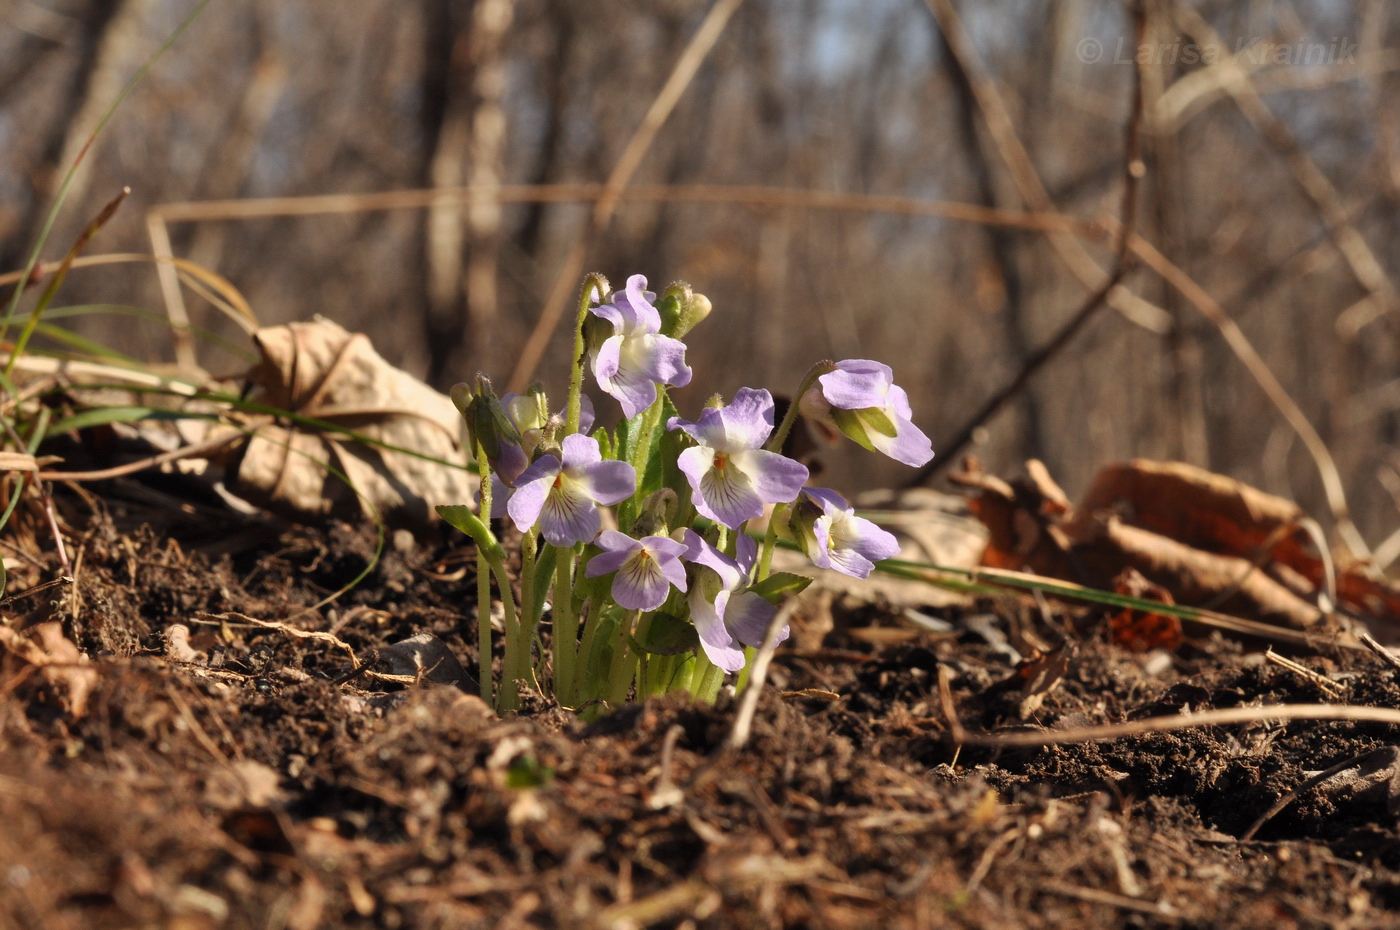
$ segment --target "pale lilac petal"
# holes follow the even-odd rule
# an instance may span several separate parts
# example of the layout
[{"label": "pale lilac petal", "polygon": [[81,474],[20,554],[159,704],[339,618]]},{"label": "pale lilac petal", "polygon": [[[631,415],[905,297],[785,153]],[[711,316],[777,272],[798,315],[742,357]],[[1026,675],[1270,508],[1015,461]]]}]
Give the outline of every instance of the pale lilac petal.
[{"label": "pale lilac petal", "polygon": [[893,408],[892,419],[897,419],[911,420],[913,415],[907,392],[897,385],[891,385],[887,398],[887,404]]},{"label": "pale lilac petal", "polygon": [[598,577],[618,570],[632,552],[641,547],[641,543],[615,530],[604,530],[595,542],[604,550],[590,559],[585,572],[587,577]]},{"label": "pale lilac petal", "polygon": [[653,305],[656,294],[646,290],[647,280],[645,276],[638,274],[628,277],[624,293],[614,296],[614,303],[628,305],[636,315],[639,324],[649,333],[658,333],[661,323],[659,313]]},{"label": "pale lilac petal", "polygon": [[589,436],[581,434],[572,434],[565,437],[562,443],[563,465],[564,469],[573,469],[598,463],[602,461],[601,451],[597,440]]},{"label": "pale lilac petal", "polygon": [[677,456],[677,467],[687,478],[693,489],[698,487],[703,478],[713,467],[715,454],[712,448],[701,445],[684,450]]},{"label": "pale lilac petal", "polygon": [[620,366],[620,355],[623,342],[623,337],[618,333],[605,340],[597,349],[590,360],[590,366],[596,380],[605,391],[610,390],[611,379],[615,376]]},{"label": "pale lilac petal", "polygon": [[708,518],[731,528],[736,528],[746,520],[762,515],[765,501],[755,490],[747,476],[738,467],[710,468],[701,478],[698,484],[692,481],[693,502],[699,512]]},{"label": "pale lilac petal", "polygon": [[872,360],[852,359],[838,362],[836,371],[821,375],[818,379],[824,397],[833,406],[845,409],[884,408],[887,394],[893,383],[893,372],[888,366]]},{"label": "pale lilac petal", "polygon": [[688,385],[692,376],[692,370],[685,362],[686,345],[679,340],[665,336],[652,334],[633,337],[629,340],[628,353],[639,371],[653,381],[679,387]]},{"label": "pale lilac petal", "polygon": [[847,546],[873,562],[894,557],[900,552],[900,546],[896,537],[870,520],[850,515],[846,520],[845,534],[849,534],[842,542]]},{"label": "pale lilac petal", "polygon": [[507,510],[516,526],[522,533],[527,532],[533,527],[539,518],[554,481],[554,474],[549,474],[522,483],[510,497]]},{"label": "pale lilac petal", "polygon": [[[735,638],[746,645],[757,647],[762,645],[766,637],[768,627],[777,612],[777,608],[761,596],[749,591],[730,596],[724,612],[724,622]],[[789,626],[785,624],[779,632],[777,643],[783,642],[789,635]]]},{"label": "pale lilac petal", "polygon": [[736,562],[743,576],[748,576],[752,569],[757,557],[757,541],[746,533],[742,533],[737,536],[736,543]]},{"label": "pale lilac petal", "polygon": [[691,529],[687,528],[684,533],[687,549],[684,558],[696,565],[702,566],[715,572],[725,589],[736,587],[742,580],[740,568],[735,562]]},{"label": "pale lilac petal", "polygon": [[934,456],[930,439],[920,429],[907,419],[901,417],[895,419],[896,434],[893,438],[873,430],[867,431],[871,444],[880,452],[904,464],[919,468],[928,463]]},{"label": "pale lilac petal", "polygon": [[737,392],[730,404],[720,409],[719,413],[724,429],[724,448],[733,451],[760,448],[772,432],[774,425],[774,403],[771,395],[767,390],[744,387]]},{"label": "pale lilac petal", "polygon": [[550,488],[540,514],[541,535],[552,545],[563,547],[591,541],[597,536],[601,528],[601,518],[596,503],[575,481],[566,477],[555,486]]},{"label": "pale lilac petal", "polygon": [[770,503],[784,503],[794,501],[809,477],[809,470],[803,465],[778,453],[756,449],[748,451],[732,453],[731,458],[732,466],[742,471],[763,501]]},{"label": "pale lilac petal", "polygon": [[579,430],[582,434],[590,432],[596,420],[595,409],[591,398],[587,395],[580,395],[580,407]]},{"label": "pale lilac petal", "polygon": [[[511,496],[512,489],[508,486],[493,472],[491,476],[492,503],[490,519],[502,519],[508,515],[508,500]],[[479,488],[476,499],[477,513],[481,513],[481,496]]]},{"label": "pale lilac petal", "polygon": [[628,327],[629,319],[623,310],[611,304],[600,304],[591,308],[590,312],[595,316],[605,320],[613,325],[615,337],[620,337]]},{"label": "pale lilac petal", "polygon": [[619,368],[611,377],[606,384],[599,378],[599,385],[619,402],[626,418],[631,419],[655,402],[657,395],[656,383],[653,379],[633,371]]},{"label": "pale lilac petal", "polygon": [[503,439],[500,443],[500,451],[494,460],[490,462],[494,474],[499,475],[506,484],[512,486],[516,484],[530,463],[525,451],[518,445]]},{"label": "pale lilac petal", "polygon": [[[738,647],[714,604],[707,601],[698,584],[689,597],[692,620],[698,633],[702,649],[713,664],[725,671],[731,673],[740,671],[745,664],[746,658],[742,649]],[[727,592],[720,592],[720,597],[727,597]]]},{"label": "pale lilac petal", "polygon": [[629,463],[614,461],[603,461],[585,467],[574,476],[574,480],[589,493],[592,498],[600,504],[609,505],[615,504],[630,497],[635,493],[636,483],[635,469]]},{"label": "pale lilac petal", "polygon": [[688,548],[686,544],[665,536],[654,536],[644,537],[640,542],[654,553],[668,560],[674,560],[686,554]]},{"label": "pale lilac petal", "polygon": [[668,430],[681,429],[702,445],[715,449],[727,449],[725,442],[726,437],[723,417],[717,408],[705,408],[696,422],[685,421],[678,417],[671,418],[668,422]]},{"label": "pale lilac petal", "polygon": [[648,611],[657,609],[666,601],[671,584],[656,559],[644,555],[645,549],[640,549],[630,555],[617,571],[611,588],[614,602],[626,609]]},{"label": "pale lilac petal", "polygon": [[840,548],[832,544],[831,537],[832,528],[828,518],[817,519],[813,529],[816,540],[815,550],[809,556],[817,567],[831,570],[857,578],[866,578],[874,569],[874,563],[854,550],[847,548]]},{"label": "pale lilac petal", "polygon": [[668,558],[660,558],[656,561],[662,573],[670,583],[684,593],[687,589],[687,579],[684,567],[677,556]]},{"label": "pale lilac petal", "polygon": [[850,505],[847,500],[838,493],[830,489],[814,487],[805,487],[802,493],[822,507],[828,513],[834,511],[843,511],[851,509]]}]

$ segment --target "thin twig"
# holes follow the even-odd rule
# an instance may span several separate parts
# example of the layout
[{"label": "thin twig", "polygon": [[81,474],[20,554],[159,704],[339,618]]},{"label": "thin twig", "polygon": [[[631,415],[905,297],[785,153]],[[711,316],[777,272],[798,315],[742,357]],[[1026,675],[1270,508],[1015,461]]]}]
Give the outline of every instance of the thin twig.
[{"label": "thin twig", "polygon": [[1400,710],[1356,705],[1300,704],[1280,704],[1205,710],[1201,712],[1146,718],[1115,724],[1031,732],[995,733],[973,733],[965,730],[956,716],[949,718],[950,738],[955,742],[990,748],[1035,747],[1098,742],[1155,733],[1244,723],[1318,720],[1381,723],[1400,726]]},{"label": "thin twig", "polygon": [[[1132,254],[1130,248],[1138,210],[1138,188],[1145,171],[1141,157],[1141,132],[1145,102],[1143,73],[1147,62],[1139,61],[1135,74],[1131,111],[1125,127],[1124,187],[1114,264],[1106,280],[1094,289],[1079,308],[1048,342],[1025,359],[1016,375],[981,406],[948,442],[937,445],[938,455],[909,480],[907,487],[917,487],[955,462],[979,430],[1025,389],[1030,380],[1072,340],[1109,300],[1130,268]],[[966,35],[953,35],[962,28],[950,0],[929,0],[957,61],[978,100],[992,135],[1012,169],[1028,205],[1039,211],[1050,211],[1053,207],[1011,126],[994,88],[987,87],[987,77],[980,72]],[[1071,268],[1094,264],[1078,241],[1058,233],[1050,236]],[[1135,25],[1139,45],[1143,40],[1147,23],[1140,7],[1134,7]],[[1072,242],[1079,255],[1067,250],[1063,241]]]},{"label": "thin twig", "polygon": [[678,57],[674,68],[624,149],[603,187],[587,229],[575,238],[564,260],[535,327],[522,350],[508,385],[510,391],[524,392],[536,369],[583,271],[589,247],[611,220],[619,200],[619,194],[627,185],[665,122],[715,44],[726,25],[743,0],[716,0],[687,46]]},{"label": "thin twig", "polygon": [[1371,551],[1351,518],[1344,487],[1337,467],[1326,444],[1303,412],[1227,312],[1207,291],[1145,239],[1136,234],[1131,237],[1131,250],[1150,268],[1177,291],[1217,328],[1227,345],[1293,429],[1314,461],[1340,538],[1358,559],[1366,559]]},{"label": "thin twig", "polygon": [[1400,671],[1400,658],[1374,638],[1369,632],[1362,631],[1357,634],[1360,642],[1394,668]]},{"label": "thin twig", "polygon": [[37,479],[52,481],[96,481],[112,479],[187,458],[204,455],[246,438],[243,431],[234,431],[226,434],[123,465],[101,470],[83,472],[71,471],[41,471],[36,474]]},{"label": "thin twig", "polygon": [[1389,747],[1379,750],[1370,750],[1340,762],[1320,772],[1291,789],[1282,796],[1263,814],[1257,819],[1239,839],[1242,844],[1252,840],[1260,828],[1300,796],[1336,775],[1361,764],[1379,752],[1394,751]]},{"label": "thin twig", "polygon": [[766,679],[766,675],[779,641],[780,632],[787,623],[798,603],[797,598],[789,598],[771,620],[763,643],[754,659],[747,687],[743,695],[733,728],[724,745],[724,749],[735,750],[742,748],[748,740],[757,703]]}]

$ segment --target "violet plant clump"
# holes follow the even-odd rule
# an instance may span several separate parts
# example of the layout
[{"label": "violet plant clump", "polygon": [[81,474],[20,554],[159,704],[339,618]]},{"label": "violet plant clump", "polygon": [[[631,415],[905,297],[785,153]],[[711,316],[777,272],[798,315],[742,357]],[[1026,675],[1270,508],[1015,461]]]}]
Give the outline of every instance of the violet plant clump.
[{"label": "violet plant clump", "polygon": [[[553,414],[542,387],[497,398],[486,376],[455,387],[451,396],[463,414],[482,482],[478,506],[442,506],[438,513],[477,541],[480,678],[483,697],[503,713],[517,708],[523,687],[550,692],[565,708],[597,707],[679,690],[713,701],[727,676],[742,672],[777,620],[782,602],[800,592],[812,579],[771,570],[773,550],[782,536],[818,567],[862,578],[900,550],[894,536],[861,516],[835,491],[808,487],[808,468],[780,452],[799,414],[909,465],[923,466],[934,454],[926,436],[913,424],[908,398],[886,365],[862,359],[819,362],[806,374],[782,422],[775,423],[775,402],[767,389],[741,388],[728,403],[714,396],[692,421],[681,418],[667,391],[691,382],[683,337],[711,312],[710,302],[681,283],[656,296],[638,274],[615,292],[600,275],[589,275],[580,296],[567,402]],[[585,371],[620,405],[625,418],[615,430],[593,429],[593,409],[582,391]],[[492,579],[499,593],[506,648],[499,691],[492,676]],[[506,520],[520,532],[518,578],[507,572],[508,555],[489,522],[480,515]],[[547,614],[552,634],[546,651],[537,632]],[[768,513],[761,543],[748,531]],[[773,631],[780,643],[789,631]]]}]

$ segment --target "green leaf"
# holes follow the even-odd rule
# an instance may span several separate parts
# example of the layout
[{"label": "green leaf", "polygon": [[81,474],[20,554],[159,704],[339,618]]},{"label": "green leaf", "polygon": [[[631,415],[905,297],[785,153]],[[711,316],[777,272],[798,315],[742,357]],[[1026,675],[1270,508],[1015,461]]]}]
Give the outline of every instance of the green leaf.
[{"label": "green leaf", "polygon": [[143,406],[96,407],[80,412],[54,423],[49,430],[49,435],[57,435],[71,431],[118,423],[128,423],[151,419],[175,420],[197,418],[185,413]]},{"label": "green leaf", "polygon": [[699,639],[695,627],[687,621],[668,613],[657,613],[652,616],[644,641],[640,642],[633,638],[633,646],[640,652],[646,652],[654,655],[669,656],[685,654],[693,651],[699,647]]},{"label": "green leaf", "polygon": [[599,445],[601,455],[604,460],[615,459],[615,450],[613,446],[612,438],[606,429],[600,427],[596,429],[592,435]]},{"label": "green leaf", "polygon": [[871,441],[861,420],[853,411],[833,407],[831,414],[834,421],[842,433],[868,451],[876,451]]},{"label": "green leaf", "polygon": [[648,496],[662,487],[665,476],[664,458],[661,439],[666,433],[666,424],[670,417],[678,415],[676,409],[664,391],[659,391],[657,400],[648,408],[629,420],[619,425],[617,433],[617,458],[632,465],[637,475],[637,490],[633,496],[618,506],[618,523],[623,532],[628,532],[639,514],[640,504]]},{"label": "green leaf", "polygon": [[787,597],[801,593],[811,584],[813,579],[805,576],[784,572],[775,572],[766,579],[753,586],[752,590],[776,606]]},{"label": "green leaf", "polygon": [[872,430],[891,438],[897,437],[897,429],[895,423],[884,411],[873,407],[860,410],[856,415],[863,426],[868,432]]}]

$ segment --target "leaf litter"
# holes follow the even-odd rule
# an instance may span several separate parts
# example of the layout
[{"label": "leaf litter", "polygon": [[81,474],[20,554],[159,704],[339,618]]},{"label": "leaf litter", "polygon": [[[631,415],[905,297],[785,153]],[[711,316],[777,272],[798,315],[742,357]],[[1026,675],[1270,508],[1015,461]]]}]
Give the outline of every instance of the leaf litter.
[{"label": "leaf litter", "polygon": [[[954,744],[948,711],[969,731],[1064,733],[1085,725],[1285,702],[1400,707],[1398,669],[1373,652],[1322,646],[1280,665],[1215,632],[1185,627],[1179,644],[1111,613],[1018,596],[970,597],[918,608],[925,622],[912,629],[898,609],[844,595],[811,600],[798,610],[833,613],[831,628],[778,652],[744,748],[727,752],[738,701],[703,708],[674,698],[624,708],[589,725],[537,698],[508,720],[489,715],[462,670],[476,667],[470,548],[432,529],[390,548],[364,581],[330,607],[306,610],[367,568],[375,548],[372,534],[341,524],[267,532],[232,547],[195,522],[123,499],[119,482],[96,512],[60,495],[60,513],[75,541],[76,583],[12,602],[0,632],[0,925],[22,927],[155,926],[422,927],[527,926],[866,927],[1385,926],[1400,907],[1400,844],[1394,802],[1399,741],[1390,725],[1348,721],[1261,722],[1140,734],[1097,743],[1001,748]],[[1051,501],[1018,521],[1050,540],[1068,509]],[[46,578],[41,565],[16,569],[13,591]],[[1120,584],[1149,598],[1173,599],[1125,575]],[[896,645],[853,632],[901,628]],[[356,661],[390,673],[355,677]]]}]

